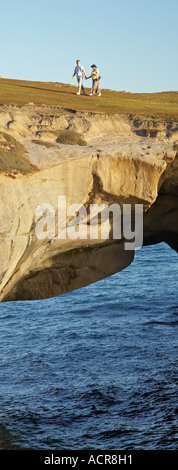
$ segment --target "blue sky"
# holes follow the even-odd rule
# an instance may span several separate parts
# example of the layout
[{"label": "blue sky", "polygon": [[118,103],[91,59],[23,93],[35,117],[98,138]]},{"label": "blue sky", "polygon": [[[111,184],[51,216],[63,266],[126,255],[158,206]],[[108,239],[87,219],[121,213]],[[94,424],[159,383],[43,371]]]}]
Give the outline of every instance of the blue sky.
[{"label": "blue sky", "polygon": [[140,0],[98,0],[94,1],[62,0],[10,0],[6,2],[1,0],[0,57],[0,75],[5,78],[11,78],[42,81],[58,81],[64,83],[72,83],[71,79],[76,59],[80,59],[86,70],[87,75],[90,75],[92,62],[97,64],[102,78],[100,84],[102,88],[135,92],[152,92],[170,90],[178,90],[178,0],[152,0],[148,1]]}]

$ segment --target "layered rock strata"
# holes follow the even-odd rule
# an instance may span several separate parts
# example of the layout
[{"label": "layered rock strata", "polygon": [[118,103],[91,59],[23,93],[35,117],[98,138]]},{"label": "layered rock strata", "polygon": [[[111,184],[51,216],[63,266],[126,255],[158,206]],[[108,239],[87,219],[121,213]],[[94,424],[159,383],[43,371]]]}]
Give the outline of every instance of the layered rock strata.
[{"label": "layered rock strata", "polygon": [[[109,219],[109,238],[91,237],[90,229],[92,225],[90,208],[94,204],[109,206],[116,203],[121,209],[121,215],[125,205],[130,205],[133,216],[135,204],[143,205],[143,244],[148,245],[164,241],[178,252],[178,175],[177,130],[176,123],[172,123],[172,128],[165,123],[155,124],[156,134],[142,132],[145,128],[149,129],[149,123],[134,122],[123,116],[100,116],[58,111],[47,108],[34,109],[27,107],[21,109],[10,107],[0,111],[0,129],[15,137],[25,146],[29,161],[39,169],[35,172],[24,175],[20,173],[16,175],[0,172],[0,301],[34,300],[53,297],[85,286],[125,269],[134,260],[134,249],[125,250],[126,237],[122,229],[121,237],[113,238],[113,218]],[[86,146],[56,144],[58,129],[70,129],[80,130],[86,141]],[[45,204],[53,210],[51,237],[44,235],[45,228],[43,223],[43,232],[40,237],[36,229],[42,217],[38,207]],[[59,221],[59,200],[62,196],[66,199],[66,219]],[[87,210],[77,230],[75,223],[79,209],[83,207]],[[79,236],[72,239],[68,230],[74,224],[76,233],[80,229]],[[78,205],[75,211],[71,212],[71,207],[74,203]],[[49,148],[44,144],[49,141],[55,144]],[[99,230],[102,230],[102,220],[98,218]],[[49,231],[49,220],[46,229]],[[150,129],[154,126],[151,122]]]}]

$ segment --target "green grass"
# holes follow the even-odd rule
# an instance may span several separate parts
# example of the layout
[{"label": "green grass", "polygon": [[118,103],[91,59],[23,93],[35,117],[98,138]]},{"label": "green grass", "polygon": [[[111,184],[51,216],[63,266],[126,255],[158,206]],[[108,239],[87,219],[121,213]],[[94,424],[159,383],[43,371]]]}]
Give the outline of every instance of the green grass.
[{"label": "green grass", "polygon": [[45,146],[47,148],[52,148],[56,146],[51,142],[41,140],[35,139],[33,139],[32,142],[33,143],[43,146]]},{"label": "green grass", "polygon": [[118,113],[130,115],[133,120],[135,115],[137,118],[141,116],[154,118],[164,120],[178,120],[178,91],[155,93],[131,93],[119,92],[108,90],[101,90],[102,97],[94,96],[90,97],[89,93],[92,88],[86,89],[87,96],[76,96],[77,86],[60,84],[6,79],[0,79],[0,105],[9,104],[21,106],[31,103],[39,106],[43,104],[54,107],[59,107],[76,111],[98,113],[113,114]]},{"label": "green grass", "polygon": [[37,168],[29,162],[26,156],[26,151],[23,145],[16,141],[16,139],[10,135],[4,132],[0,132],[0,172],[8,173],[9,176],[15,177],[18,173],[25,174],[35,171]]},{"label": "green grass", "polygon": [[86,144],[85,140],[83,138],[78,132],[70,130],[66,130],[58,132],[58,136],[56,140],[57,144],[58,143],[69,145],[76,145],[85,146]]}]

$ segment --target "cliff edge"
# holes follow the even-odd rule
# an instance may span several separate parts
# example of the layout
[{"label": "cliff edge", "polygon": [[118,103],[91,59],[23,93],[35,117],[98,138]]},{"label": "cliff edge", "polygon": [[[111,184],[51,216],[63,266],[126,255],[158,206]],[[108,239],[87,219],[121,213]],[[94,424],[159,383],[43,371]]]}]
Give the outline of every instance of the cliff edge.
[{"label": "cliff edge", "polygon": [[[48,106],[1,106],[0,119],[0,151],[3,149],[3,158],[0,153],[0,162],[2,166],[0,173],[0,301],[34,300],[53,297],[79,288],[104,278],[122,270],[133,262],[135,248],[126,250],[128,239],[123,229],[123,221],[124,207],[129,206],[132,220],[129,232],[134,233],[135,209],[136,205],[143,208],[143,246],[165,241],[174,250],[178,251],[178,125],[174,120],[170,123],[148,119],[132,119],[125,115],[114,114],[110,115],[76,112]],[[102,218],[102,214],[111,204],[121,208],[121,225],[118,237],[113,237],[113,218]],[[73,145],[59,140],[63,132],[69,138],[69,131],[76,135],[81,134],[82,139]],[[18,156],[23,148],[25,153],[25,161],[31,166],[19,167]],[[17,155],[13,154],[13,164],[5,165],[10,154],[15,148],[17,142]],[[101,237],[102,228],[109,228],[109,237]],[[99,207],[99,215],[94,211]],[[98,228],[100,236],[96,236]]]}]

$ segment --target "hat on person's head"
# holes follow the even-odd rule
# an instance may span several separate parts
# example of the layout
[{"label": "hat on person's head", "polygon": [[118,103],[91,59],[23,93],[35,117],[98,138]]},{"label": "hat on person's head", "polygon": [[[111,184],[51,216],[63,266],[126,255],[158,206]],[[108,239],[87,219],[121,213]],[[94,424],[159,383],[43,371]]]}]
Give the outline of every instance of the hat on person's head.
[{"label": "hat on person's head", "polygon": [[92,67],[96,67],[94,68],[98,67],[94,64],[92,65],[90,66]]}]

